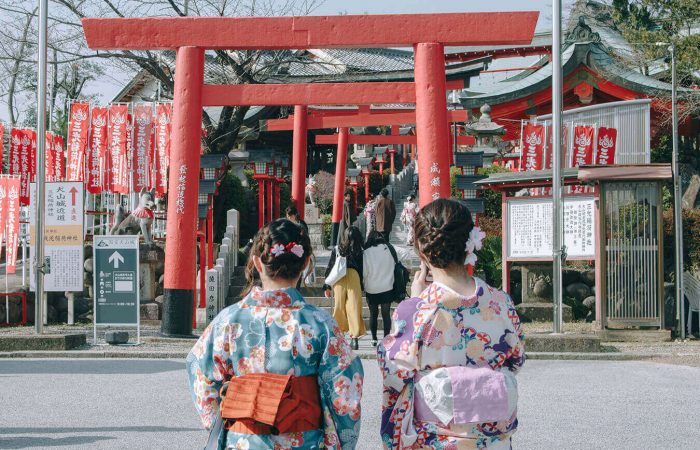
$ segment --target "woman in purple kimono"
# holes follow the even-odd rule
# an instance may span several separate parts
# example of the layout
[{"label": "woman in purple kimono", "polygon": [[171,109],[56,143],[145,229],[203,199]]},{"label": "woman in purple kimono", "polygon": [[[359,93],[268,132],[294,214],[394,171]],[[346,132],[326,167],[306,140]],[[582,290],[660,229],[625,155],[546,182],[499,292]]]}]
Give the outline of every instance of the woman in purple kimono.
[{"label": "woman in purple kimono", "polygon": [[412,298],[402,302],[395,311],[392,331],[379,346],[378,359],[384,382],[381,434],[385,449],[510,449],[512,435],[517,427],[517,383],[514,376],[525,361],[522,333],[518,316],[508,295],[469,275],[463,263],[468,251],[480,246],[473,240],[480,235],[473,225],[470,211],[457,201],[439,199],[424,207],[415,218],[415,247],[422,261],[421,269],[412,284]]}]

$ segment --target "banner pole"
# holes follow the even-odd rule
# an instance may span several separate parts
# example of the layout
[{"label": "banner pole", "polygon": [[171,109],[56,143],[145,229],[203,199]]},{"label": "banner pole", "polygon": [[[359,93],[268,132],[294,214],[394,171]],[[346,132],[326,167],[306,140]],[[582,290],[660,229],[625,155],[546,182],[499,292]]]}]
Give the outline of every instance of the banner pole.
[{"label": "banner pole", "polygon": [[[45,156],[45,138],[39,138],[37,144],[36,158],[37,162],[36,199],[36,240],[35,244],[36,252],[36,263],[35,319],[35,331],[38,335],[43,333],[43,324],[44,272],[45,268],[44,253],[44,228]],[[48,0],[39,0],[39,18],[38,39],[39,49],[38,53],[37,120],[37,134],[42,137],[46,135],[46,94],[47,72],[47,33],[48,11]]]}]

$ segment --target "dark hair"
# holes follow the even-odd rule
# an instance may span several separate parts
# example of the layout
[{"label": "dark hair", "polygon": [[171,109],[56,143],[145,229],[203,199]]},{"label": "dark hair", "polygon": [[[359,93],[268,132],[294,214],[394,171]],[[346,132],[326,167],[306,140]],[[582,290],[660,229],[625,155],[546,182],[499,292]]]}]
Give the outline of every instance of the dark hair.
[{"label": "dark hair", "polygon": [[362,234],[356,226],[350,226],[344,230],[338,245],[338,251],[340,255],[346,257],[350,256],[357,257],[361,257],[363,252],[363,241]]},{"label": "dark hair", "polygon": [[344,195],[345,196],[351,196],[352,198],[353,194],[353,191],[348,189],[349,190],[345,190]]},{"label": "dark hair", "polygon": [[[266,270],[267,275],[271,278],[278,278],[288,280],[296,279],[304,269],[308,258],[312,255],[312,249],[309,237],[303,228],[286,219],[278,219],[266,225],[257,232],[254,238],[245,272],[247,285],[242,295],[247,295],[256,283],[256,271],[252,256],[259,256]],[[293,242],[302,246],[304,252],[301,258],[288,251],[276,256],[272,255],[271,250],[275,244],[286,245]]]},{"label": "dark hair", "polygon": [[364,247],[366,249],[382,244],[387,244],[383,234],[373,229],[368,236]]},{"label": "dark hair", "polygon": [[416,217],[414,224],[415,247],[420,257],[436,268],[446,268],[454,264],[463,265],[466,257],[466,243],[470,233],[474,226],[471,214],[464,204],[456,200],[438,199],[423,207]]},{"label": "dark hair", "polygon": [[388,198],[389,192],[386,188],[383,188],[380,192],[383,197]]},{"label": "dark hair", "polygon": [[299,216],[299,212],[295,205],[289,205],[285,210],[285,215],[288,216]]},{"label": "dark hair", "polygon": [[416,198],[414,194],[409,194],[407,198],[407,200],[414,200]]}]

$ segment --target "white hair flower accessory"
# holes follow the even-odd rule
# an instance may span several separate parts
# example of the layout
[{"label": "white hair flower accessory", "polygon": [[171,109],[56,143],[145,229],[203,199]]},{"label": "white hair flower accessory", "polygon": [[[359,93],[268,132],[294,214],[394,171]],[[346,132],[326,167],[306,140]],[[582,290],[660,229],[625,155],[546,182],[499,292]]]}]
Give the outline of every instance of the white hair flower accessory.
[{"label": "white hair flower accessory", "polygon": [[271,248],[270,253],[275,257],[277,257],[285,253],[286,250],[284,245],[280,244],[276,244]]},{"label": "white hair flower accessory", "polygon": [[465,249],[467,253],[467,257],[465,263],[471,265],[475,265],[477,258],[474,252],[480,250],[482,247],[482,242],[486,235],[480,228],[475,226],[471,231],[467,240]]}]

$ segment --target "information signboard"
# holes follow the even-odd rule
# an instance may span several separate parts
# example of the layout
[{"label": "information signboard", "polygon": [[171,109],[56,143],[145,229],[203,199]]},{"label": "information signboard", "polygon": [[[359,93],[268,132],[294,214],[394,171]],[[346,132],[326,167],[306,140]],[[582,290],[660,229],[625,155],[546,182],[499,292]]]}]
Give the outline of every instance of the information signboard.
[{"label": "information signboard", "polygon": [[139,243],[138,236],[116,235],[112,236],[95,235],[93,239],[94,283],[94,313],[95,335],[97,325],[104,325],[135,326],[139,329]]},{"label": "information signboard", "polygon": [[[535,258],[552,258],[552,198],[538,198],[516,197],[507,200],[507,254],[508,258],[530,259]],[[581,259],[595,259],[595,206],[593,197],[583,197],[577,196],[564,198],[564,243],[566,247],[567,257]]]},{"label": "information signboard", "polygon": [[[83,291],[83,249],[84,199],[82,182],[47,182],[45,186],[45,229],[44,240],[45,256],[50,268],[44,279],[44,289],[48,292]],[[30,187],[30,261],[34,261],[36,228],[36,184],[32,183]],[[30,290],[35,291],[34,264],[30,264]]]}]

